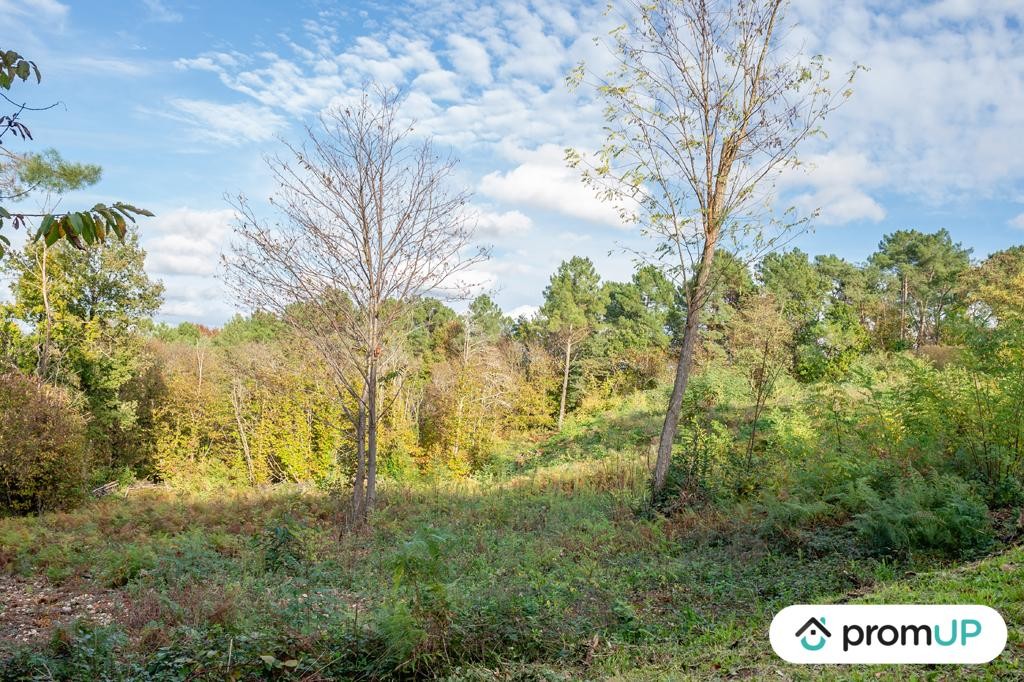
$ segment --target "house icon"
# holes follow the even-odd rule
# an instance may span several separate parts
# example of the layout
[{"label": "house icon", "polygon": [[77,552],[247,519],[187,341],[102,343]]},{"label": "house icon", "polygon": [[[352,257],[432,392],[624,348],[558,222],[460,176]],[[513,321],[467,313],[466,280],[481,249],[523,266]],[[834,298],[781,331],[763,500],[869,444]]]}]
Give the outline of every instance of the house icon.
[{"label": "house icon", "polygon": [[[801,645],[806,649],[812,651],[816,651],[822,648],[831,634],[824,624],[826,618],[822,617],[820,619],[816,618],[810,618],[796,633],[796,637],[801,638]],[[808,637],[818,637],[818,642],[812,643],[808,641]],[[803,634],[807,631],[807,635]]]}]

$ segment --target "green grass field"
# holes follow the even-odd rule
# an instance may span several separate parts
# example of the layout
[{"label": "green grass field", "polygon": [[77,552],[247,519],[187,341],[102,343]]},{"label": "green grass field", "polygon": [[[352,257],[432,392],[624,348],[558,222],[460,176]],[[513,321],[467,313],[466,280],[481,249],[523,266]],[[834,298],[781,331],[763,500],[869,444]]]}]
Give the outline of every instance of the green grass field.
[{"label": "green grass field", "polygon": [[[644,513],[647,454],[656,396],[640,396],[571,422],[563,434],[510,458],[511,476],[455,482],[386,484],[370,530],[338,534],[336,520],[341,502],[318,491],[284,487],[246,493],[185,495],[162,489],[143,489],[100,500],[73,512],[0,521],[0,566],[7,575],[1,679],[365,679],[433,677],[468,680],[692,679],[1024,679],[1024,550],[1012,547],[969,565],[944,565],[922,558],[893,563],[859,553],[840,531],[825,529],[811,550],[778,545],[762,535],[755,512],[698,507],[666,517]],[[774,612],[792,603],[848,601],[875,603],[982,603],[1000,609],[1011,630],[1007,649],[997,661],[984,667],[802,668],[785,664],[771,653],[766,632]],[[91,612],[80,607],[92,599],[109,605]]]}]

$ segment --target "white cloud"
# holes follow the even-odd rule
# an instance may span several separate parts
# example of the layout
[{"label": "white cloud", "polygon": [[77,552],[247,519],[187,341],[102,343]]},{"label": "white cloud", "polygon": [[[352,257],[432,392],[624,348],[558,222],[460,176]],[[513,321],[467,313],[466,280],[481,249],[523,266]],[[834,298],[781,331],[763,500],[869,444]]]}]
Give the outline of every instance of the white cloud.
[{"label": "white cloud", "polygon": [[57,69],[68,71],[86,72],[91,75],[95,75],[99,73],[105,73],[114,75],[135,77],[149,74],[151,70],[148,65],[135,60],[77,55],[57,61],[54,65]]},{"label": "white cloud", "polygon": [[193,135],[198,138],[224,144],[237,145],[247,142],[259,142],[272,139],[274,135],[287,125],[285,118],[268,107],[260,106],[247,102],[235,104],[222,104],[201,100],[175,98],[168,101],[174,112],[164,112],[165,115],[190,124]]},{"label": "white cloud", "polygon": [[534,319],[539,313],[539,307],[533,305],[525,304],[514,307],[506,314],[513,319],[519,319],[520,317],[524,317],[528,320]]},{"label": "white cloud", "polygon": [[211,210],[196,210],[185,207],[161,213],[147,223],[146,238],[144,244],[147,254],[147,270],[157,275],[185,275],[210,276],[217,272],[220,254],[226,246],[235,212],[231,209]]},{"label": "white cloud", "polygon": [[160,317],[178,320],[187,320],[212,325],[218,325],[231,316],[235,310],[223,289],[216,285],[212,285],[208,279],[186,276],[166,276],[164,282],[166,287],[165,300],[160,310]]},{"label": "white cloud", "polygon": [[776,186],[782,191],[783,202],[790,202],[806,215],[820,209],[817,222],[826,225],[839,225],[860,220],[880,221],[886,217],[885,209],[868,194],[869,190],[880,187],[887,179],[885,172],[873,163],[862,152],[833,151],[825,154],[812,154],[805,156],[802,167],[785,171]]},{"label": "white cloud", "polygon": [[181,22],[183,18],[181,14],[168,8],[161,0],[142,0],[149,11],[151,20],[162,23],[176,23]]},{"label": "white cloud", "polygon": [[[47,48],[52,46],[49,39],[44,38],[42,34],[62,33],[65,29],[70,11],[69,5],[53,0],[0,0],[0,25],[6,38],[3,50],[14,49],[26,58],[38,62],[44,74],[54,60],[49,58]],[[62,57],[67,56],[56,52]]]},{"label": "white cloud", "polygon": [[486,85],[492,82],[492,78],[490,56],[483,44],[472,38],[457,34],[452,34],[446,39],[450,47],[449,58],[456,71],[468,78],[473,83]]},{"label": "white cloud", "polygon": [[598,199],[591,188],[587,187],[581,182],[578,171],[568,168],[564,161],[564,152],[555,145],[546,145],[536,150],[523,153],[527,160],[507,172],[496,171],[483,176],[478,189],[482,194],[510,205],[530,206],[585,220],[621,228],[625,227],[612,206]]},{"label": "white cloud", "polygon": [[[801,24],[791,37],[795,44],[803,43],[805,53],[827,53],[832,59],[832,72],[838,74],[857,61],[871,69],[857,77],[852,98],[825,123],[830,137],[845,148],[860,151],[876,166],[884,168],[890,181],[884,189],[940,205],[954,201],[996,198],[1015,188],[1024,177],[1024,67],[1024,4],[1003,0],[982,3],[960,0],[890,7],[839,0],[799,0],[793,18]],[[837,143],[826,141],[817,145],[824,151]]]},{"label": "white cloud", "polygon": [[1015,228],[1024,230],[1024,213],[1021,213],[1007,221],[1008,225]]},{"label": "white cloud", "polygon": [[457,83],[457,74],[451,71],[440,69],[436,69],[421,74],[412,81],[411,88],[424,94],[433,100],[444,101],[460,101],[463,93]]},{"label": "white cloud", "polygon": [[[250,113],[305,117],[333,102],[345,101],[368,77],[407,90],[405,115],[417,120],[416,134],[429,135],[462,158],[460,182],[475,186],[489,206],[481,207],[481,233],[529,242],[529,254],[507,250],[485,266],[481,282],[499,281],[516,291],[504,294],[518,304],[541,287],[539,264],[584,251],[596,258],[611,245],[570,239],[568,234],[588,234],[579,221],[622,227],[614,210],[596,197],[563,162],[563,148],[595,149],[603,139],[601,106],[586,89],[570,94],[562,84],[567,68],[584,57],[595,74],[614,68],[611,58],[591,37],[606,34],[614,18],[603,16],[603,3],[549,0],[479,3],[469,0],[410,0],[412,12],[338,18],[338,25],[366,33],[353,40],[340,38],[326,13],[305,24],[306,35],[255,53],[211,52],[177,62],[178,67],[215,73],[226,88],[252,99]],[[805,212],[820,208],[820,225],[883,221],[896,194],[920,203],[946,204],[1020,197],[1024,173],[1024,7],[1019,0],[941,0],[892,6],[872,1],[794,0],[789,40],[805,54],[826,53],[837,76],[856,61],[871,67],[856,79],[853,98],[825,122],[829,138],[812,140],[803,150],[807,173],[788,173],[778,180],[782,205],[793,204]],[[212,138],[263,141],[270,136],[248,116],[225,117],[233,122]],[[188,112],[175,108],[173,114],[194,123],[213,118],[209,108]],[[629,269],[628,259],[605,261],[603,267]],[[532,272],[509,269],[531,262]],[[635,231],[623,233],[623,239],[639,240]],[[1010,222],[1024,229],[1024,216]]]},{"label": "white cloud", "polygon": [[0,0],[0,14],[38,19],[47,22],[64,22],[70,10],[69,6],[55,0]]},{"label": "white cloud", "polygon": [[497,212],[485,210],[479,210],[476,219],[476,232],[479,236],[488,237],[503,237],[520,236],[530,231],[534,222],[526,215],[516,210],[501,212]]}]

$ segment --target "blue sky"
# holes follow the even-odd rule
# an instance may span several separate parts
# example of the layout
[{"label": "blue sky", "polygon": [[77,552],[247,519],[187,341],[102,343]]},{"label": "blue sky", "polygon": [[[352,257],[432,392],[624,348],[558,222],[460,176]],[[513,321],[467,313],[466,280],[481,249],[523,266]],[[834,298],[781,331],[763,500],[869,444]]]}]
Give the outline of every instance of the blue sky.
[{"label": "blue sky", "polygon": [[[303,122],[348,95],[367,77],[407,89],[407,115],[462,160],[457,181],[474,191],[482,242],[493,244],[494,257],[472,274],[510,312],[539,304],[544,284],[560,260],[575,254],[591,256],[606,279],[628,278],[633,264],[616,246],[642,247],[636,230],[617,225],[609,208],[597,202],[562,163],[563,147],[594,148],[600,141],[600,110],[586,93],[569,94],[562,83],[566,71],[582,57],[598,69],[606,57],[590,40],[610,28],[601,2],[416,0],[405,2],[240,2],[0,0],[5,45],[38,62],[45,78],[41,86],[20,86],[12,95],[36,105],[60,100],[65,105],[29,117],[38,149],[55,146],[68,158],[103,165],[104,181],[87,192],[65,199],[67,205],[122,198],[158,213],[142,227],[148,270],[168,286],[162,318],[220,323],[235,310],[216,278],[219,254],[229,243],[231,215],[224,193],[265,199],[273,189],[261,157],[280,150],[278,136],[298,140]],[[903,228],[948,229],[979,257],[1024,240],[1024,8],[1018,0],[947,0],[925,3],[794,0],[789,38],[808,52],[831,56],[837,72],[858,61],[871,69],[859,77],[852,100],[827,122],[828,139],[814,141],[803,150],[811,171],[781,181],[782,200],[805,211],[821,208],[814,230],[794,242],[809,253],[835,252],[857,261],[869,255],[884,233]]]}]

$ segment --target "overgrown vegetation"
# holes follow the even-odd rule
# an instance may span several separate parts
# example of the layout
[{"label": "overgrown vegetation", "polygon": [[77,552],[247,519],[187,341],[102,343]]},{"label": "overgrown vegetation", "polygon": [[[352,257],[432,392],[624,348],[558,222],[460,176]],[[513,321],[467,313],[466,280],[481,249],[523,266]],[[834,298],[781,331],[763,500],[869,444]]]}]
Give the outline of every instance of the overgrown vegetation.
[{"label": "overgrown vegetation", "polygon": [[[15,575],[44,574],[60,584],[119,588],[125,609],[109,627],[83,621],[58,630],[50,640],[7,652],[5,680],[41,674],[76,678],[163,679],[408,677],[577,679],[622,675],[637,679],[773,674],[780,666],[760,635],[775,611],[791,603],[830,601],[866,594],[888,601],[913,600],[904,590],[937,583],[952,591],[948,599],[998,604],[1013,632],[1023,617],[1017,551],[963,572],[899,581],[902,575],[947,566],[947,545],[939,543],[898,556],[884,553],[852,513],[846,526],[824,512],[818,525],[802,517],[798,535],[777,533],[778,510],[751,504],[692,504],[669,515],[646,515],[648,462],[643,445],[657,428],[664,388],[608,402],[602,410],[568,419],[563,435],[537,445],[540,452],[587,452],[595,438],[611,445],[596,458],[548,457],[545,464],[499,480],[437,478],[413,483],[386,479],[370,530],[338,536],[334,517],[348,501],[292,485],[222,494],[140,489],[65,513],[0,521],[4,568]],[[916,504],[944,513],[935,490],[952,496],[969,494],[956,485],[934,483]],[[1013,641],[992,672],[1020,671],[1022,662]],[[1013,523],[984,519],[993,534],[1013,533]],[[982,551],[984,547],[957,545],[955,555]]]},{"label": "overgrown vegetation", "polygon": [[[1010,650],[980,674],[1024,678],[1019,629],[1024,623],[1019,544],[1024,528],[1024,247],[1007,248],[978,261],[946,231],[894,230],[864,262],[775,248],[805,220],[757,207],[780,170],[798,165],[797,147],[851,91],[829,91],[824,59],[779,61],[781,0],[719,5],[689,1],[644,3],[610,38],[621,68],[602,84],[609,136],[594,160],[568,152],[588,183],[654,241],[627,281],[606,281],[587,257],[569,257],[551,274],[536,315],[510,319],[488,294],[469,299],[462,276],[482,258],[455,165],[410,129],[396,92],[366,88],[357,100],[328,110],[284,161],[272,156],[279,224],[269,227],[242,197],[225,279],[247,310],[219,327],[156,322],[164,288],[146,274],[138,233],[124,221],[148,212],[125,205],[53,214],[59,196],[99,181],[100,167],[67,162],[57,153],[0,156],[3,199],[44,192],[40,213],[0,214],[18,227],[36,216],[38,237],[2,260],[13,294],[0,308],[0,587],[15,597],[0,616],[34,625],[0,640],[0,680],[428,679],[737,678],[841,676],[831,669],[789,669],[771,657],[764,633],[773,613],[792,603],[861,600],[975,601],[999,607],[1012,630]],[[0,90],[39,73],[16,52],[0,53]],[[76,597],[41,616],[40,586]],[[76,598],[103,593],[107,611],[76,609]],[[0,131],[29,136],[14,114],[0,119]],[[892,671],[852,668],[842,675],[874,679]],[[943,668],[942,678],[971,677],[978,669]],[[583,65],[568,80],[584,83]]]}]

